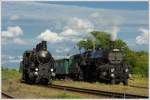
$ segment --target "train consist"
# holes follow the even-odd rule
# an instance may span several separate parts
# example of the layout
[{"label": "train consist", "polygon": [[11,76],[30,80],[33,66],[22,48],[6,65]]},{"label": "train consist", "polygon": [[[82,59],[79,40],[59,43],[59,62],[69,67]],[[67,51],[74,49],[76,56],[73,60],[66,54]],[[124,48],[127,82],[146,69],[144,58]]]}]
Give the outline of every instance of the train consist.
[{"label": "train consist", "polygon": [[109,49],[100,48],[102,47],[97,45],[96,49],[89,51],[85,51],[85,52],[70,56],[69,58],[59,59],[54,61],[54,60],[50,53],[47,49],[47,46],[46,41],[43,41],[35,46],[37,47],[32,49],[34,50],[29,50],[24,52],[23,57],[23,59],[20,64],[20,70],[22,73],[22,80],[23,80],[28,83],[42,83],[47,84],[51,83],[53,78],[60,79],[70,78],[74,80],[90,82],[94,82],[98,81],[103,82],[114,84],[119,84],[121,81],[124,85],[128,85],[128,78],[131,76],[130,71],[130,67],[129,65],[125,63],[125,57],[124,50],[120,48],[114,48],[114,44],[112,41],[112,44]]},{"label": "train consist", "polygon": [[[124,85],[128,85],[128,78],[131,76],[130,71],[130,67],[129,65],[125,63],[125,55],[123,49],[113,48],[111,48],[115,46],[112,46],[109,50],[106,50],[102,48],[97,47],[96,50],[88,51],[78,54],[72,56],[68,59],[60,59],[55,61],[56,63],[55,70],[56,68],[56,78],[60,79],[68,77],[74,80],[79,80],[83,81],[92,82],[98,81],[103,82],[114,84],[118,84],[122,81]],[[113,43],[111,44],[113,45]]]},{"label": "train consist", "polygon": [[52,82],[52,78],[55,76],[54,69],[54,65],[55,63],[53,58],[50,53],[47,49],[47,45],[46,41],[43,41],[35,46],[37,47],[32,49],[34,50],[29,50],[25,51],[23,55],[23,59],[20,63],[20,70],[22,73],[22,80],[26,82],[26,83],[30,83],[31,84],[35,83],[50,84]]}]

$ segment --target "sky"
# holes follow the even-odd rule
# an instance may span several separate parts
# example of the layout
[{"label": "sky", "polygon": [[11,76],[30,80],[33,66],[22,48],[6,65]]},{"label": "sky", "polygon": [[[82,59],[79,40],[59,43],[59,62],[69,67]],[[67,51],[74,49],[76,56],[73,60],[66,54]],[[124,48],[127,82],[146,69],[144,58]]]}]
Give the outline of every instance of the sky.
[{"label": "sky", "polygon": [[46,2],[17,2],[12,2],[2,2],[2,30],[1,34],[2,42],[2,66],[12,68],[19,68],[19,64],[22,58],[22,54],[23,54],[25,50],[30,50],[35,47],[37,43],[38,43],[42,40],[46,40],[48,42],[47,46],[52,55],[56,59],[66,57],[67,54],[72,55],[80,52],[76,46],[76,43],[81,40],[89,38],[94,39],[92,35],[89,34],[89,32],[94,31],[103,31],[107,32],[116,38],[121,39],[128,44],[128,45],[132,50],[139,51],[143,50],[148,52],[148,2],[104,2],[100,1],[82,2],[56,2],[52,1]]}]

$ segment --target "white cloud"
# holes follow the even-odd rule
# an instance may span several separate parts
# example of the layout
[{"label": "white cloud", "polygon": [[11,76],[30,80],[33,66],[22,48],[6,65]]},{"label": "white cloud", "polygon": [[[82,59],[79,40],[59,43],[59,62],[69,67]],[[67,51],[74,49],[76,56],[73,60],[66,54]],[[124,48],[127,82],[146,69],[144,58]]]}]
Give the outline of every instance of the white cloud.
[{"label": "white cloud", "polygon": [[23,31],[19,26],[15,26],[13,27],[8,27],[6,31],[2,31],[2,37],[11,38],[16,37],[22,35],[23,35]]},{"label": "white cloud", "polygon": [[14,57],[12,56],[8,56],[9,61],[10,60],[14,59]]},{"label": "white cloud", "polygon": [[69,27],[70,28],[73,30],[83,32],[88,32],[92,31],[94,27],[90,21],[88,20],[83,19],[75,17],[73,18],[69,21],[67,26],[65,26],[65,29]]},{"label": "white cloud", "polygon": [[7,62],[14,63],[18,63],[22,60],[17,59],[15,60],[10,60]]},{"label": "white cloud", "polygon": [[99,13],[97,12],[93,13],[92,12],[91,17],[95,18],[98,17],[99,17]]},{"label": "white cloud", "polygon": [[66,41],[66,39],[75,43],[81,40],[82,39],[88,38],[91,37],[93,38],[91,34],[88,33],[94,30],[94,27],[92,23],[88,20],[75,17],[73,17],[73,19],[72,17],[64,28],[63,32],[59,33],[65,38]]},{"label": "white cloud", "polygon": [[78,36],[79,34],[75,31],[71,29],[67,28],[69,29],[65,29],[61,34],[61,35],[66,36]]},{"label": "white cloud", "polygon": [[22,38],[14,38],[13,41],[15,44],[22,45],[29,45],[31,43],[29,41],[21,39]]},{"label": "white cloud", "polygon": [[149,34],[148,29],[140,28],[139,31],[142,32],[141,35],[137,36],[136,39],[136,43],[140,45],[147,44],[148,44],[148,40]]},{"label": "white cloud", "polygon": [[57,42],[62,40],[62,37],[59,36],[58,33],[52,32],[48,29],[46,30],[40,34],[37,38],[37,39],[44,40],[51,42]]},{"label": "white cloud", "polygon": [[93,37],[88,33],[91,32],[93,30],[93,26],[88,20],[84,20],[79,18],[73,17],[75,18],[71,18],[67,24],[68,25],[64,26],[63,31],[59,33],[53,32],[52,32],[48,29],[43,32],[38,36],[37,35],[37,39],[44,40],[54,43],[58,42],[67,41],[77,42],[82,39],[84,38],[91,37]]},{"label": "white cloud", "polygon": [[7,56],[9,57],[5,59],[7,59],[7,62],[14,63],[18,63],[22,60],[22,56]]},{"label": "white cloud", "polygon": [[59,49],[58,49],[55,51],[59,53],[63,51],[64,52],[69,52],[71,50],[68,48],[61,48]]},{"label": "white cloud", "polygon": [[12,21],[19,20],[20,18],[20,16],[18,15],[12,15],[12,17],[11,15],[9,19]]}]

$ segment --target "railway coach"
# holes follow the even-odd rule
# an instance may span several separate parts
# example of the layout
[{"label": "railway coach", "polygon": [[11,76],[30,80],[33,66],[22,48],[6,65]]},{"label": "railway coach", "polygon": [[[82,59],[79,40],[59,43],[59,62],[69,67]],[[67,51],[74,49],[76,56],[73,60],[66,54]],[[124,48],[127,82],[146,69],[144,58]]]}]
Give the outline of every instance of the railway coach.
[{"label": "railway coach", "polygon": [[55,60],[56,77],[58,79],[64,79],[68,78],[66,79],[70,78],[74,80],[82,80],[82,77],[80,77],[80,67],[77,62],[79,62],[80,59],[79,58],[80,55],[78,54],[79,55],[74,55],[68,58],[61,59]]}]

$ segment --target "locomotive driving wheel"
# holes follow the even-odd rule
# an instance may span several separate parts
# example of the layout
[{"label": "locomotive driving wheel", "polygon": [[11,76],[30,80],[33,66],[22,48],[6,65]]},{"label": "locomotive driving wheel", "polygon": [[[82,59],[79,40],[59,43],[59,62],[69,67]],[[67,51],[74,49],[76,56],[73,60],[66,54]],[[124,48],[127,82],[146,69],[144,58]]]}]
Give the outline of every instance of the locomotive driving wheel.
[{"label": "locomotive driving wheel", "polygon": [[27,83],[32,84],[34,84],[35,83],[35,79],[31,79],[28,77],[27,79]]},{"label": "locomotive driving wheel", "polygon": [[124,85],[128,85],[128,79],[125,79],[123,82]]},{"label": "locomotive driving wheel", "polygon": [[83,80],[83,72],[84,71],[80,70],[78,78],[80,82],[81,81]]},{"label": "locomotive driving wheel", "polygon": [[115,79],[111,79],[110,82],[111,84],[115,84],[116,82],[116,80]]}]

